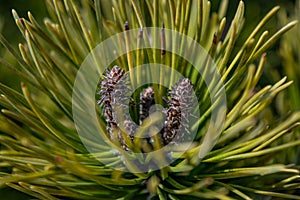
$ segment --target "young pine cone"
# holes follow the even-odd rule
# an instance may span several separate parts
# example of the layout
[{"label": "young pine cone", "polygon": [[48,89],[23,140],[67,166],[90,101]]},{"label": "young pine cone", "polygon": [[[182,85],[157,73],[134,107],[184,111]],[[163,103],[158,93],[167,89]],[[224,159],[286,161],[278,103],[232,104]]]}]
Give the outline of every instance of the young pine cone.
[{"label": "young pine cone", "polygon": [[163,130],[162,131],[162,139],[164,144],[168,144],[175,138],[177,142],[183,140],[190,135],[189,126],[189,117],[191,116],[191,112],[193,107],[193,100],[194,100],[192,96],[193,92],[193,87],[191,82],[187,78],[183,78],[173,86],[171,91],[169,92],[167,101],[168,107],[166,111],[166,118]]},{"label": "young pine cone", "polygon": [[[128,150],[128,146],[124,137],[128,137],[129,139],[133,140],[136,129],[136,124],[130,120],[129,113],[124,113],[129,110],[128,108],[130,97],[127,95],[131,93],[126,83],[127,75],[124,70],[117,66],[114,66],[111,70],[107,70],[106,74],[100,84],[100,89],[98,93],[101,97],[97,103],[103,108],[103,114],[106,119],[107,125],[107,133],[111,140],[120,142],[123,149]],[[121,131],[126,132],[123,135]],[[119,117],[123,117],[122,119]]]}]

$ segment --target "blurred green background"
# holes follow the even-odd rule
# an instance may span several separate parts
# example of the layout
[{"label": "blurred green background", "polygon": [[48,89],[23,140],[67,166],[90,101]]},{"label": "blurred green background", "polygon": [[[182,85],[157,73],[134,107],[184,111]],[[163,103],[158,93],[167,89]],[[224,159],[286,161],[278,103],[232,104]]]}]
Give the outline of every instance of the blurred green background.
[{"label": "blurred green background", "polygon": [[[43,0],[0,0],[0,31],[9,42],[10,42],[14,49],[18,50],[18,43],[24,43],[24,41],[16,26],[11,13],[12,9],[15,9],[21,17],[27,18],[27,12],[30,11],[39,23],[43,23],[44,18],[48,15]],[[251,30],[266,13],[272,8],[277,5],[286,8],[287,11],[292,11],[294,6],[295,1],[289,0],[265,1],[267,0],[245,0],[246,10],[245,16],[246,18],[246,27]],[[0,82],[5,84],[15,89],[20,90],[20,82],[21,80],[3,66],[0,65]],[[277,68],[279,69],[282,64],[277,53],[279,45],[275,45],[268,55],[268,65],[265,69],[272,68]],[[16,199],[29,199],[31,198],[8,188],[0,189],[0,199],[5,199],[9,200]],[[229,5],[227,13],[228,23],[232,19],[235,13],[239,0],[229,0]],[[0,46],[0,55],[1,59],[4,59],[14,66],[17,66],[17,63],[13,57],[9,54],[7,50]],[[274,18],[269,24],[270,32],[277,30],[279,26],[277,21]],[[221,0],[212,0],[212,10],[217,11]],[[272,81],[272,78],[265,74],[265,81]],[[104,0],[109,4],[111,0]]]},{"label": "blurred green background", "polygon": [[[12,9],[15,9],[18,13],[20,17],[27,18],[27,12],[29,11],[37,18],[38,22],[42,22],[44,17],[46,16],[46,8],[43,0],[0,0],[0,31],[5,38],[10,42],[14,49],[18,50],[18,44],[24,42],[24,41],[16,25],[12,16]],[[9,71],[4,67],[0,65],[0,79],[1,83],[4,83],[14,88],[20,88],[20,81],[13,73]],[[0,56],[6,60],[11,64],[16,65],[15,59],[9,54],[7,50],[0,45]]]}]

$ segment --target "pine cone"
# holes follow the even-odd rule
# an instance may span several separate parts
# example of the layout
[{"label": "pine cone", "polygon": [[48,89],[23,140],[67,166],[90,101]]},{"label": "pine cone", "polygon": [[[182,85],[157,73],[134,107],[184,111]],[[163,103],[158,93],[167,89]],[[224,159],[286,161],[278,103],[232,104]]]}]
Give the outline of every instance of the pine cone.
[{"label": "pine cone", "polygon": [[154,105],[155,104],[154,97],[154,91],[152,87],[147,87],[149,88],[144,89],[140,96],[140,125],[149,115],[150,107]]}]

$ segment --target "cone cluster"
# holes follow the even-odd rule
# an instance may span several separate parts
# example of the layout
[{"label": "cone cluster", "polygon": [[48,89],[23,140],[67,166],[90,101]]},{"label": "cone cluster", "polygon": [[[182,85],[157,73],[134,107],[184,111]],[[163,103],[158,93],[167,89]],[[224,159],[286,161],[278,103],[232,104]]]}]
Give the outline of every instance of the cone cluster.
[{"label": "cone cluster", "polygon": [[[99,93],[100,97],[97,104],[103,109],[103,116],[105,117],[107,125],[107,134],[111,140],[118,140],[124,150],[129,150],[129,146],[126,142],[125,136],[126,137],[133,141],[137,130],[137,124],[131,120],[129,110],[129,105],[135,105],[134,103],[130,103],[131,99],[130,95],[131,91],[126,82],[128,75],[123,69],[115,65],[112,69],[107,71],[104,75],[99,87]],[[176,83],[169,92],[166,98],[164,98],[167,103],[167,108],[163,109],[162,112],[165,117],[163,127],[159,132],[159,137],[163,145],[166,145],[172,142],[175,143],[181,141],[183,137],[189,134],[189,121],[188,119],[192,110],[192,105],[193,99],[191,95],[193,92],[193,87],[191,82],[188,78],[183,78]],[[141,126],[150,115],[150,108],[155,104],[154,95],[154,90],[152,87],[148,87],[141,92],[139,106],[140,109],[139,114],[139,122]],[[147,139],[151,142],[151,137]],[[174,141],[175,136],[176,140]]]}]

